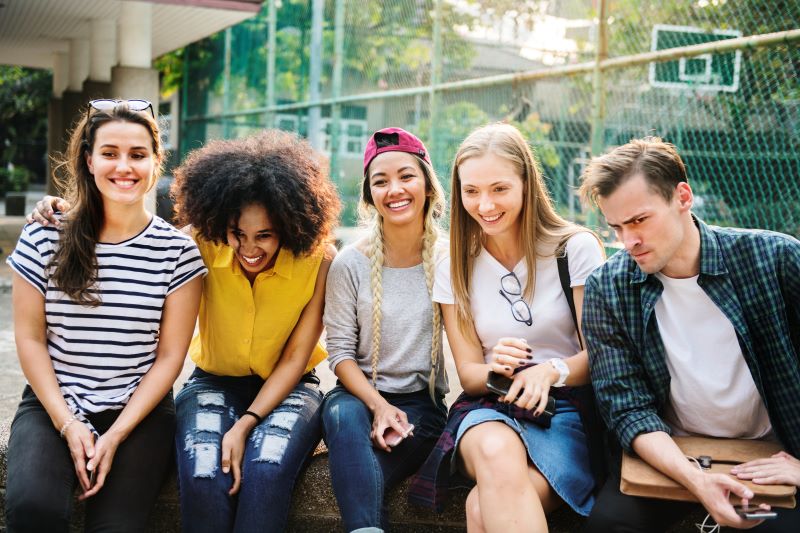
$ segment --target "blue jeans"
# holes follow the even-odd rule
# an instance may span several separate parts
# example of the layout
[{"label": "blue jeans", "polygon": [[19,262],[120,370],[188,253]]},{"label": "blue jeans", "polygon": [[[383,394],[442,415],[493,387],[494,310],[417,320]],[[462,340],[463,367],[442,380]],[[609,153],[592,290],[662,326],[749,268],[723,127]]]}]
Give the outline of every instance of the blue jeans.
[{"label": "blue jeans", "polygon": [[329,465],[332,485],[340,510],[346,531],[352,531],[365,528],[386,530],[388,521],[384,500],[384,490],[412,475],[425,460],[436,442],[446,422],[446,408],[441,396],[434,405],[427,390],[412,393],[400,394],[380,393],[387,401],[405,412],[409,422],[415,425],[414,435],[405,439],[389,453],[373,447],[370,435],[372,424],[372,415],[364,403],[338,384],[326,396],[322,410],[323,435],[329,451]]},{"label": "blue jeans", "polygon": [[319,408],[322,401],[318,379],[312,372],[305,375],[294,389],[248,436],[242,464],[242,480],[238,494],[234,496],[227,494],[233,483],[232,473],[224,474],[221,469],[221,445],[223,436],[250,405],[265,381],[257,376],[232,377],[212,375],[197,368],[176,398],[178,424],[176,439],[179,489],[183,530],[189,532],[279,532],[285,529],[294,483],[301,469],[320,440]]}]

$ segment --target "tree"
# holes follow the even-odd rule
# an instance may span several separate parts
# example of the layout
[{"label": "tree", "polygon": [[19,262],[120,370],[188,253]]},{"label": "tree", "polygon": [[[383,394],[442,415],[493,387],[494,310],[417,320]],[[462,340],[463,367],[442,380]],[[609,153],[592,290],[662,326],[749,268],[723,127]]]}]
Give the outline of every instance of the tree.
[{"label": "tree", "polygon": [[16,66],[0,66],[0,166],[4,169],[10,166],[17,169],[13,174],[16,180],[25,179],[32,174],[44,179],[47,139],[47,112],[49,100],[52,93],[52,76],[49,71],[25,68]]}]

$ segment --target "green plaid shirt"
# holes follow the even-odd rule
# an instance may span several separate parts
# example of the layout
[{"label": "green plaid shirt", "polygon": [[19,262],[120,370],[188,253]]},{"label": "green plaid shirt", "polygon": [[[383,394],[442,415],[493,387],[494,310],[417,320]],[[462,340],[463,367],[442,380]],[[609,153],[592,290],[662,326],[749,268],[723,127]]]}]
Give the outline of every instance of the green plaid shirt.
[{"label": "green plaid shirt", "polygon": [[[775,433],[790,454],[800,457],[800,240],[775,232],[713,227],[696,219],[701,239],[700,275],[697,282],[733,325],[742,352],[766,407]],[[600,410],[608,427],[614,431],[624,448],[630,451],[633,438],[642,433],[670,430],[660,416],[669,402],[670,376],[654,309],[664,287],[655,276],[644,274],[626,251],[614,255],[586,281],[583,313],[583,331],[587,340],[592,380]]]}]

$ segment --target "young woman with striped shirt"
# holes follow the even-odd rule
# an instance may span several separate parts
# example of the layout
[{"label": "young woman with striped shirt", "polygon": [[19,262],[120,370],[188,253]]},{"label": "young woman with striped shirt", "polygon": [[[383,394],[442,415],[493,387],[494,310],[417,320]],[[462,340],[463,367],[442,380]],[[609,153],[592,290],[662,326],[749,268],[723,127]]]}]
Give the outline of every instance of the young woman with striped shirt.
[{"label": "young woman with striped shirt", "polygon": [[10,531],[67,531],[75,483],[80,486],[80,498],[87,500],[86,530],[143,531],[170,464],[175,417],[171,388],[182,367],[198,309],[204,264],[193,241],[145,208],[145,196],[159,177],[163,155],[152,105],[145,101],[93,100],[73,131],[62,168],[64,185],[72,210],[55,225],[27,224],[8,262],[14,271],[13,288],[14,324],[19,361],[28,382],[11,428],[6,495],[7,524]]}]

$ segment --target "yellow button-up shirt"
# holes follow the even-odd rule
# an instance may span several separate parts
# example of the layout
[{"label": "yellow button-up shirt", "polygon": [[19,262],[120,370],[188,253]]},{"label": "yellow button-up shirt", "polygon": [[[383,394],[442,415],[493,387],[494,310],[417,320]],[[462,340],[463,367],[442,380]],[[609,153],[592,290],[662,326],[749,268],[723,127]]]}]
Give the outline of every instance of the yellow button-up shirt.
[{"label": "yellow button-up shirt", "polygon": [[[324,250],[320,250],[308,256],[297,257],[285,249],[280,249],[274,267],[258,274],[252,286],[244,275],[231,247],[207,241],[195,235],[195,240],[209,272],[204,279],[199,314],[199,333],[193,337],[189,350],[190,357],[199,368],[212,374],[227,376],[243,376],[256,374],[264,379],[268,378],[279,360],[285,346],[305,307],[312,297]],[[318,342],[311,355],[306,371],[310,371],[328,355]]]}]

